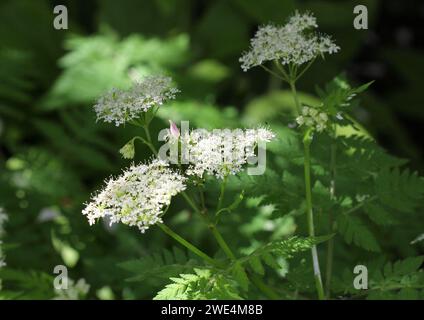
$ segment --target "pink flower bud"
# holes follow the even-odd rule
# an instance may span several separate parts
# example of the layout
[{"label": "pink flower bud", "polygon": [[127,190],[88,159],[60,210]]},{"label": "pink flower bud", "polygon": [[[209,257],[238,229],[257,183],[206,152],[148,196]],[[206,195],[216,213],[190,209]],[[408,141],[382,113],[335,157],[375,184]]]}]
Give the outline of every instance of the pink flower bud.
[{"label": "pink flower bud", "polygon": [[170,127],[170,131],[171,135],[175,138],[178,138],[180,136],[180,132],[178,128],[175,123],[170,120],[169,119]]}]

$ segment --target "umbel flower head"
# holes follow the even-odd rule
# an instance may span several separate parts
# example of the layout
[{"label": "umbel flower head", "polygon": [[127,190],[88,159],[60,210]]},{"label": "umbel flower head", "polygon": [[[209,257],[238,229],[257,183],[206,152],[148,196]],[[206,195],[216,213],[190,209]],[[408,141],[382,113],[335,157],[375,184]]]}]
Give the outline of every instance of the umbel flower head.
[{"label": "umbel flower head", "polygon": [[328,123],[328,118],[329,120],[327,113],[323,112],[321,112],[315,108],[304,106],[302,109],[302,114],[296,118],[296,122],[297,122],[299,126],[307,126],[305,127],[311,128],[317,131],[318,132],[322,132],[326,128]]},{"label": "umbel flower head", "polygon": [[223,178],[229,175],[234,175],[241,171],[243,167],[248,161],[248,159],[255,156],[255,149],[258,144],[269,142],[275,138],[275,134],[271,130],[264,128],[257,129],[215,130],[211,132],[204,130],[195,130],[189,133],[184,134],[181,138],[182,144],[187,150],[189,157],[189,165],[186,173],[189,175],[195,175],[201,177],[205,174],[213,175],[218,178]]},{"label": "umbel flower head", "polygon": [[178,173],[169,168],[169,164],[162,160],[155,159],[151,163],[147,164],[133,165],[120,176],[115,179],[110,179],[106,184],[105,188],[93,197],[91,201],[82,212],[88,219],[91,226],[98,218],[107,217],[111,224],[119,222],[131,226],[137,226],[142,233],[152,225],[162,221],[161,216],[165,207],[170,206],[171,198],[186,188],[185,183],[185,178]]},{"label": "umbel flower head", "polygon": [[101,120],[108,123],[114,123],[118,126],[132,120],[138,119],[145,112],[154,107],[159,106],[168,100],[174,99],[179,90],[172,86],[172,78],[160,75],[158,76],[149,76],[144,78],[141,82],[135,83],[131,89],[127,90],[113,89],[98,99],[94,107],[97,117],[97,121]]},{"label": "umbel flower head", "polygon": [[260,27],[255,35],[251,40],[250,50],[244,53],[239,60],[242,68],[245,71],[253,67],[261,65],[268,61],[278,60],[282,65],[294,64],[292,65],[301,65],[312,60],[320,55],[336,53],[340,49],[332,40],[329,36],[317,33],[314,29],[318,28],[315,17],[310,13],[301,14],[297,12],[291,17],[290,16],[288,23],[282,26],[271,25],[267,25]]}]

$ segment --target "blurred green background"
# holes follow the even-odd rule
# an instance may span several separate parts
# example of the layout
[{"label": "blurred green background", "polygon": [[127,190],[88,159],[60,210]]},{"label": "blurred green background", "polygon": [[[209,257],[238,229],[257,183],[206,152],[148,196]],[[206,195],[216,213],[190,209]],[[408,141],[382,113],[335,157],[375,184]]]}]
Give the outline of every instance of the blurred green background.
[{"label": "blurred green background", "polygon": [[[11,217],[8,227],[7,241],[12,247],[6,252],[8,265],[17,269],[36,270],[50,275],[56,263],[69,266],[72,279],[86,278],[92,287],[90,297],[111,298],[151,297],[150,286],[133,287],[121,282],[127,275],[116,264],[169,243],[168,239],[154,232],[148,232],[141,241],[137,231],[119,226],[119,233],[100,224],[90,228],[81,213],[83,204],[106,177],[118,172],[129,163],[121,159],[117,150],[136,133],[136,129],[129,127],[122,128],[96,123],[92,105],[97,96],[112,87],[126,87],[134,80],[146,75],[159,72],[171,75],[182,92],[172,106],[163,108],[153,125],[156,130],[167,126],[167,119],[190,120],[191,125],[205,128],[226,127],[272,122],[280,115],[293,107],[291,97],[282,83],[271,78],[259,68],[243,73],[237,61],[259,25],[270,22],[281,23],[296,9],[312,11],[317,17],[321,30],[334,36],[342,51],[314,65],[299,85],[301,91],[314,95],[316,85],[323,85],[343,70],[354,84],[377,80],[364,97],[354,116],[390,153],[409,159],[412,168],[423,173],[423,152],[421,142],[424,109],[422,105],[422,77],[424,73],[423,36],[424,5],[423,1],[363,0],[369,11],[369,30],[354,30],[353,25],[353,8],[358,1],[232,0],[203,1],[187,0],[109,0],[85,1],[1,0],[0,8],[0,205],[6,208]],[[59,4],[67,5],[69,17],[69,30],[53,29],[53,7]],[[31,295],[42,298],[44,288],[38,284]],[[184,214],[173,217],[176,226],[187,218]],[[202,242],[201,228],[189,235]],[[149,151],[140,146],[138,160],[147,156]]]}]

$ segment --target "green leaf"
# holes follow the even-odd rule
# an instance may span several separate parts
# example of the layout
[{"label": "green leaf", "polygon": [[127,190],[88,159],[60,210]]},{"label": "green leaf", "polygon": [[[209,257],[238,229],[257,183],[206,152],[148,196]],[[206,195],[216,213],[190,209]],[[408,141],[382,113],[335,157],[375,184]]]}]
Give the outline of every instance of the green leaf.
[{"label": "green leaf", "polygon": [[345,240],[348,244],[354,243],[356,245],[369,251],[380,252],[380,247],[376,239],[372,233],[361,220],[359,217],[355,216],[341,214],[337,219],[338,226],[338,230],[343,236]]},{"label": "green leaf", "polygon": [[397,223],[397,222],[382,206],[371,204],[373,203],[366,203],[364,207],[365,211],[372,221],[379,225],[386,226],[392,225]]},{"label": "green leaf", "polygon": [[243,290],[247,291],[248,290],[249,280],[247,276],[246,272],[244,268],[241,264],[241,263],[237,261],[233,264],[232,269],[232,275],[235,280],[236,280]]},{"label": "green leaf", "polygon": [[413,212],[416,207],[420,204],[424,193],[424,181],[416,172],[412,173],[407,169],[402,172],[398,167],[392,170],[385,168],[379,172],[375,182],[375,191],[382,203],[394,209],[396,209],[402,212]]},{"label": "green leaf", "polygon": [[254,271],[259,274],[262,275],[266,272],[265,271],[260,258],[255,256],[249,260],[249,263],[253,270]]},{"label": "green leaf", "polygon": [[[312,246],[330,239],[334,235],[329,235],[315,238],[306,238],[292,237],[282,240],[273,241],[257,249],[247,256],[241,258],[237,261],[242,265],[247,264],[251,266],[254,271],[260,274],[264,274],[264,269],[262,263],[263,262],[275,270],[279,270],[281,267],[277,262],[278,257],[287,259],[292,258],[295,254],[309,250]],[[239,267],[235,263],[234,267]]]},{"label": "green leaf", "polygon": [[226,275],[219,271],[211,269],[203,269],[195,268],[193,274],[180,274],[178,278],[171,278],[172,283],[165,286],[154,298],[154,300],[203,300],[207,299],[230,300],[238,300],[242,299],[238,290],[237,283]]},{"label": "green leaf", "polygon": [[175,246],[172,252],[165,249],[160,253],[155,253],[151,255],[147,255],[141,258],[134,260],[130,260],[119,264],[120,267],[134,274],[133,276],[127,279],[127,281],[136,282],[146,282],[144,281],[152,282],[169,278],[192,269],[197,266],[201,265],[198,261],[188,256],[185,252]]}]

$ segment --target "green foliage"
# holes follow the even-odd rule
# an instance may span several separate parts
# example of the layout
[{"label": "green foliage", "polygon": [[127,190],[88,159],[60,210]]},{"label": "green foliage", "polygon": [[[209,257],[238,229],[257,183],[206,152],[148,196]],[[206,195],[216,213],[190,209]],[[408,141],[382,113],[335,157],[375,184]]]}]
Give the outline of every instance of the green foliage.
[{"label": "green foliage", "polygon": [[367,250],[372,251],[378,252],[381,250],[379,245],[374,235],[362,221],[359,217],[346,215],[340,215],[337,220],[339,232],[342,234],[345,240],[349,244],[354,243],[354,244]]},{"label": "green foliage", "polygon": [[173,283],[169,284],[154,297],[155,300],[201,300],[208,299],[231,300],[239,300],[241,299],[237,284],[233,279],[229,278],[223,274],[214,272],[209,269],[194,269],[194,273],[190,274],[181,274],[179,278],[171,278],[172,282]]},{"label": "green foliage", "polygon": [[2,268],[0,271],[0,278],[4,280],[4,284],[9,289],[0,290],[0,299],[46,299],[46,298],[50,299],[54,297],[54,293],[52,285],[53,281],[53,277],[50,275],[45,273],[34,271],[11,270]]},{"label": "green foliage", "polygon": [[382,203],[393,209],[394,209],[404,212],[413,212],[420,203],[423,198],[424,192],[424,180],[416,173],[412,173],[407,169],[402,172],[398,167],[392,170],[388,169],[383,169],[376,178],[376,193]]},{"label": "green foliage", "polygon": [[[264,274],[264,270],[263,263],[277,270],[281,268],[277,260],[280,258],[290,259],[297,253],[303,252],[309,249],[314,245],[327,240],[332,236],[325,236],[318,238],[307,238],[291,237],[287,239],[275,241],[269,243],[257,249],[247,256],[240,259],[238,263],[247,264],[256,272],[262,275]],[[240,266],[236,263],[235,267]]]},{"label": "green foliage", "polygon": [[198,267],[202,264],[191,256],[189,257],[186,252],[177,247],[173,247],[171,251],[164,249],[161,254],[157,253],[140,258],[136,260],[132,260],[121,263],[119,266],[135,275],[127,279],[127,281],[149,283],[154,283],[161,279],[168,279],[177,275],[191,270],[195,267]]},{"label": "green foliage", "polygon": [[424,290],[424,274],[420,269],[424,261],[424,257],[420,256],[418,257],[412,257],[392,263],[388,263],[372,272],[370,276],[370,292],[367,298],[370,299],[399,299],[414,300],[423,298]]},{"label": "green foliage", "polygon": [[[311,68],[298,87],[299,100],[304,104],[322,108],[334,117],[342,110],[343,120],[336,120],[335,132],[315,134],[312,145],[312,200],[317,235],[334,234],[333,278],[330,288],[331,297],[382,299],[424,299],[422,261],[421,255],[424,249],[422,153],[419,136],[411,134],[410,126],[419,127],[424,115],[422,105],[422,54],[412,46],[399,49],[382,47],[372,53],[378,64],[389,65],[386,82],[351,84],[344,74],[330,80],[344,66],[352,64],[368,35],[351,27],[352,5],[330,1],[224,0],[199,3],[192,1],[96,1],[96,10],[86,1],[70,3],[70,30],[57,32],[52,26],[52,9],[50,1],[3,1],[0,5],[0,206],[6,208],[9,218],[1,244],[7,265],[0,269],[0,299],[54,299],[52,270],[54,265],[65,264],[75,279],[85,278],[93,288],[87,298],[151,299],[161,287],[155,299],[258,299],[267,298],[251,280],[256,274],[283,299],[316,298],[309,248],[317,244],[324,282],[328,241],[301,237],[307,235],[302,136],[294,126],[295,102],[288,88],[259,70],[243,74],[237,60],[258,24],[273,22],[280,25],[294,8],[313,10],[324,28],[333,34],[342,49],[340,53]],[[81,213],[83,204],[105,179],[130,164],[119,157],[118,149],[134,136],[144,133],[129,126],[119,129],[96,122],[91,106],[98,96],[112,87],[127,88],[135,78],[157,73],[172,75],[181,91],[177,100],[161,108],[151,126],[153,137],[172,121],[190,120],[190,126],[209,129],[269,125],[279,139],[267,145],[267,170],[262,176],[241,175],[229,179],[223,207],[217,215],[215,211],[220,182],[209,180],[202,183],[209,222],[215,222],[236,256],[235,262],[223,257],[202,219],[180,198],[175,199],[164,218],[178,233],[226,266],[210,268],[196,257],[171,244],[154,229],[142,235],[132,229],[104,224],[90,228]],[[361,263],[369,268],[369,290],[360,293],[353,288],[353,267]],[[385,9],[382,1],[367,0],[371,22]],[[148,149],[137,142],[135,162],[146,159]],[[359,64],[354,61],[350,72],[357,80]],[[200,201],[195,185],[190,185],[189,193]],[[334,169],[329,163],[334,145],[336,152]],[[109,294],[95,294],[107,286]],[[334,172],[335,194],[330,192]],[[378,144],[383,141],[389,152]]]}]

